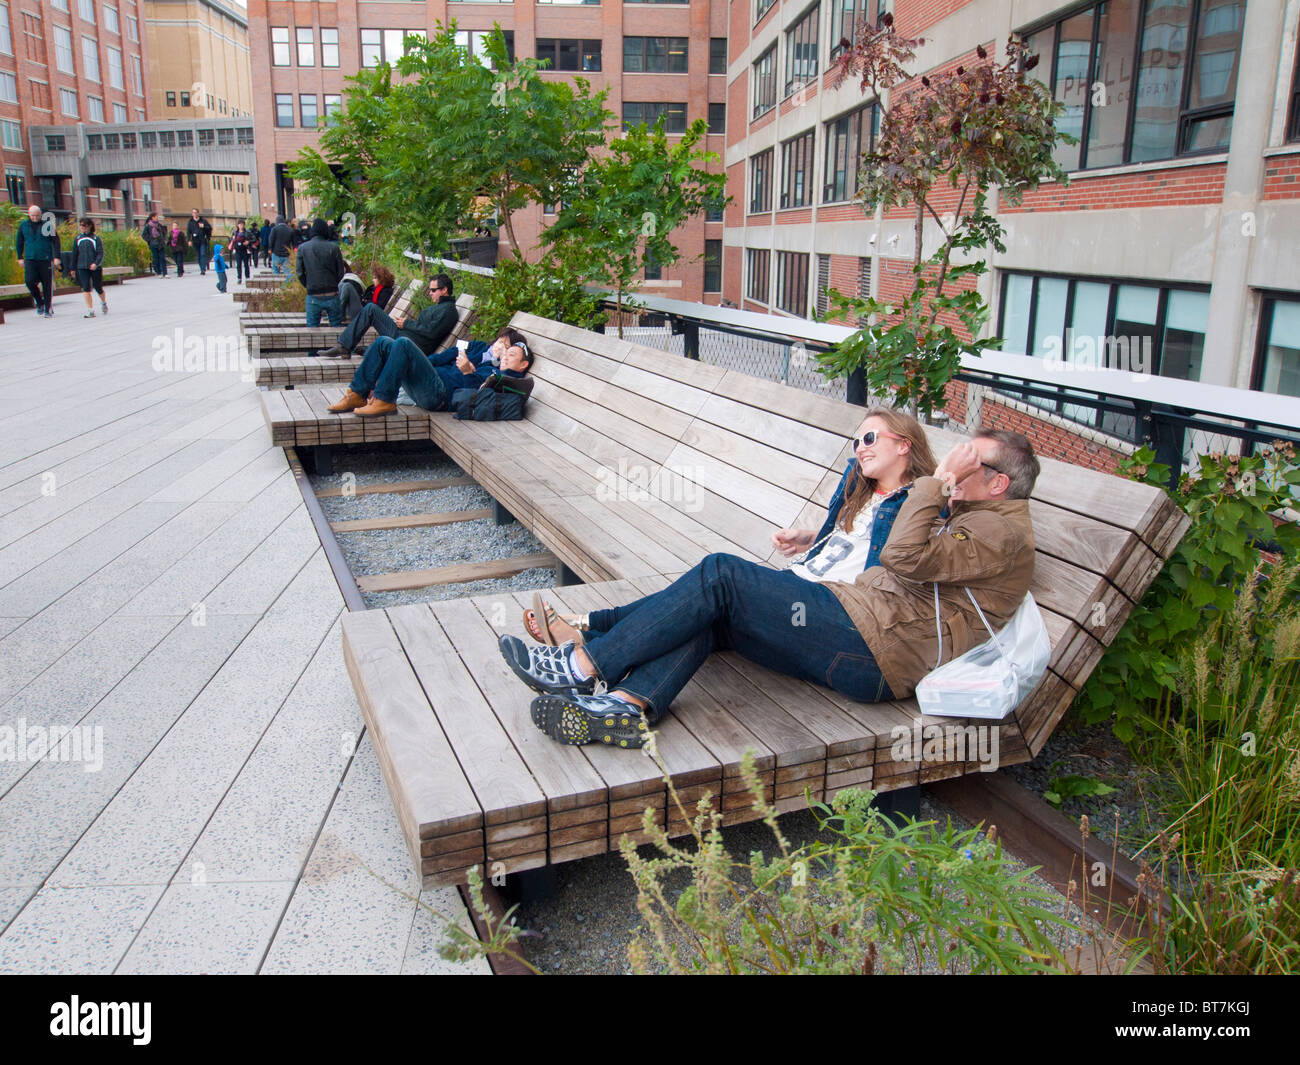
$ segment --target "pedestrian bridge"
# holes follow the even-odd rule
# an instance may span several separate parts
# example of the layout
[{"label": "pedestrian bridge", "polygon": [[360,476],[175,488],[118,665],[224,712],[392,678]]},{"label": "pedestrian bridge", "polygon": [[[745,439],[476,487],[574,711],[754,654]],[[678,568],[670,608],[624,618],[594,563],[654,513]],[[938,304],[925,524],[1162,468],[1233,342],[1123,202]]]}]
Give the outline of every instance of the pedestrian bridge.
[{"label": "pedestrian bridge", "polygon": [[[29,127],[34,176],[38,178],[70,178],[77,214],[86,213],[86,188],[123,188],[134,178],[190,172],[248,174],[250,203],[259,203],[252,117],[201,120],[35,126]],[[127,225],[134,224],[128,213]]]}]

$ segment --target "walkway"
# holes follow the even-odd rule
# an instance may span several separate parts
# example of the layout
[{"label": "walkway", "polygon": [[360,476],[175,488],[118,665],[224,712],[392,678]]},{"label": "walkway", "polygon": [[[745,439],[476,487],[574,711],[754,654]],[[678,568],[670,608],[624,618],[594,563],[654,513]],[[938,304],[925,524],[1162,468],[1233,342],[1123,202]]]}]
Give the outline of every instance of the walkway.
[{"label": "walkway", "polygon": [[[342,662],[339,624],[343,603],[283,454],[269,443],[254,387],[237,372],[159,372],[153,367],[180,341],[215,342],[238,334],[234,302],[195,271],[180,279],[140,279],[108,290],[112,314],[84,321],[79,297],[59,297],[52,322],[15,310],[0,329],[0,365],[12,386],[0,424],[0,972],[487,972],[486,963],[452,967],[436,955],[439,922],[395,889],[413,891],[411,864]],[[423,894],[423,902],[468,923],[459,895],[448,889]],[[77,728],[55,747],[58,760],[43,756],[53,726]]]}]

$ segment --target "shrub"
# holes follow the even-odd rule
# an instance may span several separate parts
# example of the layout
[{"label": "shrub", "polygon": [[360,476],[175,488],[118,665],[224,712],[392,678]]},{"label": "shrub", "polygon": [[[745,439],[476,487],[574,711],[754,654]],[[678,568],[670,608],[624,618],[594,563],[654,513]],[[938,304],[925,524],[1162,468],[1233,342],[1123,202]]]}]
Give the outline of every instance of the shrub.
[{"label": "shrub", "polygon": [[586,292],[577,270],[560,257],[549,256],[537,263],[530,263],[517,255],[499,261],[492,278],[465,272],[456,275],[458,287],[475,296],[476,320],[473,331],[477,337],[493,336],[510,322],[515,313],[521,311],[587,329],[596,329],[604,324],[606,315],[601,308],[601,297]]}]

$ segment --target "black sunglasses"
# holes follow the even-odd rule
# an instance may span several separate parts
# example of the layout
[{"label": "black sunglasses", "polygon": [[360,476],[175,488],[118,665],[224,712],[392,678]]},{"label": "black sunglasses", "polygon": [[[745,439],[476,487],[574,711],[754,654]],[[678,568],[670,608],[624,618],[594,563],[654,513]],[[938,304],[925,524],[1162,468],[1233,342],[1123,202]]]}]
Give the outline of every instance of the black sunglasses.
[{"label": "black sunglasses", "polygon": [[992,470],[996,473],[1000,473],[1006,476],[1005,472],[994,466],[985,462],[981,462],[980,465],[987,468]]}]

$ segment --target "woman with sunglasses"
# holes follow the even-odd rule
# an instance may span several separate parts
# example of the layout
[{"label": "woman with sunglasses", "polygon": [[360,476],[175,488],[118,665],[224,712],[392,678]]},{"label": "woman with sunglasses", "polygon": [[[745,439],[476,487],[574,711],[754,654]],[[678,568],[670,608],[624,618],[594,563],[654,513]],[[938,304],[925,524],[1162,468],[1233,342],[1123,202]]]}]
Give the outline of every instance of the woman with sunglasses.
[{"label": "woman with sunglasses", "polygon": [[[712,554],[666,589],[632,603],[579,618],[558,616],[538,598],[525,620],[531,634],[545,646],[531,648],[513,636],[501,637],[501,650],[514,672],[540,695],[532,703],[532,721],[559,743],[605,742],[629,748],[642,746],[646,728],[661,718],[683,686],[713,650],[731,649],[772,669],[823,685],[864,703],[894,698],[869,646],[835,590],[875,566],[914,481],[934,474],[937,467],[921,425],[906,413],[874,407],[856,430],[854,458],[849,461],[820,531],[783,529],[773,534],[772,545],[788,558],[803,552],[803,558],[786,570],[777,570],[727,554]],[[607,694],[593,694],[597,677],[610,682]]]}]

